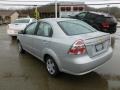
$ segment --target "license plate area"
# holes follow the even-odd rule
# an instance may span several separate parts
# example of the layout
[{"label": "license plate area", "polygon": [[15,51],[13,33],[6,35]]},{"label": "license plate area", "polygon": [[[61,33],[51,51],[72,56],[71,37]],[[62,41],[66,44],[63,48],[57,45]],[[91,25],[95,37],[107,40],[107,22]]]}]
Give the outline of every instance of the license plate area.
[{"label": "license plate area", "polygon": [[104,48],[104,47],[103,43],[100,43],[95,45],[96,52],[102,51]]}]

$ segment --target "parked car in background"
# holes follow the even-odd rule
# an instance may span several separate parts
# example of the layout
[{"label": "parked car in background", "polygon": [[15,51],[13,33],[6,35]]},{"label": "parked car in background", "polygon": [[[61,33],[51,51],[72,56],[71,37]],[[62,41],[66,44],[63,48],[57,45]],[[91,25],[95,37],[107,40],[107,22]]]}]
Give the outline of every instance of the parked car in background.
[{"label": "parked car in background", "polygon": [[16,19],[13,23],[9,24],[8,23],[7,33],[8,35],[13,36],[17,36],[18,32],[25,29],[26,26],[32,22],[36,22],[36,19],[32,18],[18,18],[20,19]]},{"label": "parked car in background", "polygon": [[26,51],[37,57],[39,59],[46,63],[46,68],[49,74],[53,76],[56,76],[60,70],[61,73],[62,72],[64,72],[75,75],[82,75],[92,71],[96,69],[96,68],[104,63],[110,59],[112,55],[112,49],[110,44],[111,44],[110,34],[101,32],[98,31],[86,23],[80,20],[71,19],[67,18],[60,18],[56,19],[52,18],[54,19],[43,19],[33,23],[29,24],[23,31],[19,32],[17,39],[18,41],[18,45],[19,53],[24,53],[22,52]]},{"label": "parked car in background", "polygon": [[83,11],[85,12],[81,12],[75,15],[70,16],[68,17],[78,19],[84,21],[92,26],[98,30],[104,32],[111,33],[111,34],[116,32],[117,21],[115,17],[109,14],[97,12],[87,11]]},{"label": "parked car in background", "polygon": [[3,23],[3,22],[0,18],[0,25],[4,24]]},{"label": "parked car in background", "polygon": [[3,23],[3,19],[0,15],[0,25],[4,24]]}]

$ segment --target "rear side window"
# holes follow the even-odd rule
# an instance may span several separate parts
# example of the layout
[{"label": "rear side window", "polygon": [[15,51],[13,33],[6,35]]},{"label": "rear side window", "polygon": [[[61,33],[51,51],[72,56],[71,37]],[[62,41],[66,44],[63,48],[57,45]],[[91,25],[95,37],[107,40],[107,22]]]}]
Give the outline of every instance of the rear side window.
[{"label": "rear side window", "polygon": [[75,35],[84,34],[89,33],[97,31],[96,30],[87,24],[78,20],[73,20],[69,21],[62,21],[58,22],[58,23],[61,28],[66,34],[70,36]]},{"label": "rear side window", "polygon": [[102,22],[105,21],[105,17],[102,15],[97,15],[96,21],[97,20],[98,22]]},{"label": "rear side window", "polygon": [[114,23],[118,22],[117,21],[114,17],[106,17],[106,21],[110,22],[111,24],[113,22]]},{"label": "rear side window", "polygon": [[17,20],[13,23],[29,23],[30,21],[30,19],[23,19],[19,20]]},{"label": "rear side window", "polygon": [[53,30],[52,29],[51,25],[47,23],[43,22],[41,22],[38,28],[37,34],[38,36],[51,37],[52,35]]},{"label": "rear side window", "polygon": [[97,21],[102,22],[106,21],[110,23],[116,23],[117,22],[115,18],[113,17],[106,17],[102,15],[98,15],[97,17]]}]

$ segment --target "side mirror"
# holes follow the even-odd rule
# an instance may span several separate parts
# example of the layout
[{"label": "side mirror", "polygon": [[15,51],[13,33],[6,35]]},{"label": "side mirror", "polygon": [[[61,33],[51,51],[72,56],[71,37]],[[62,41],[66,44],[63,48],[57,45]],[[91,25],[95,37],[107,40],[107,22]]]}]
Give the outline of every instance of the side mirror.
[{"label": "side mirror", "polygon": [[19,34],[25,34],[24,30],[22,30],[17,33]]}]

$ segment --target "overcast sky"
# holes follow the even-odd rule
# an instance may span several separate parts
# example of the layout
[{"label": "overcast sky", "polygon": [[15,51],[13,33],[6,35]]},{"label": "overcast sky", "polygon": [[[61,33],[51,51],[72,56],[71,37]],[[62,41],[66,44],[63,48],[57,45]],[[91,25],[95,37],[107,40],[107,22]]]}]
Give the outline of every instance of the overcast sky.
[{"label": "overcast sky", "polygon": [[[43,5],[51,2],[46,2],[44,1],[49,1],[54,2],[55,0],[0,0],[0,8],[7,8],[5,9],[12,8],[23,8],[27,6],[22,7],[24,6],[20,6],[23,5]],[[75,1],[71,0],[56,0],[58,1],[70,1],[75,2],[73,1],[85,2],[87,4],[98,4],[111,3],[120,3],[120,0],[73,0]],[[96,8],[105,7],[107,6],[105,5],[89,5]],[[109,6],[115,6],[120,7],[120,4],[116,4],[112,5]],[[17,4],[17,5],[13,7],[13,4]],[[39,2],[33,2],[34,1],[41,1]],[[23,1],[24,2],[19,2],[19,1]],[[27,2],[27,1],[31,1],[31,2]],[[17,2],[12,2],[15,1]],[[40,2],[43,1],[45,2]],[[4,5],[5,4],[7,5]]]}]

